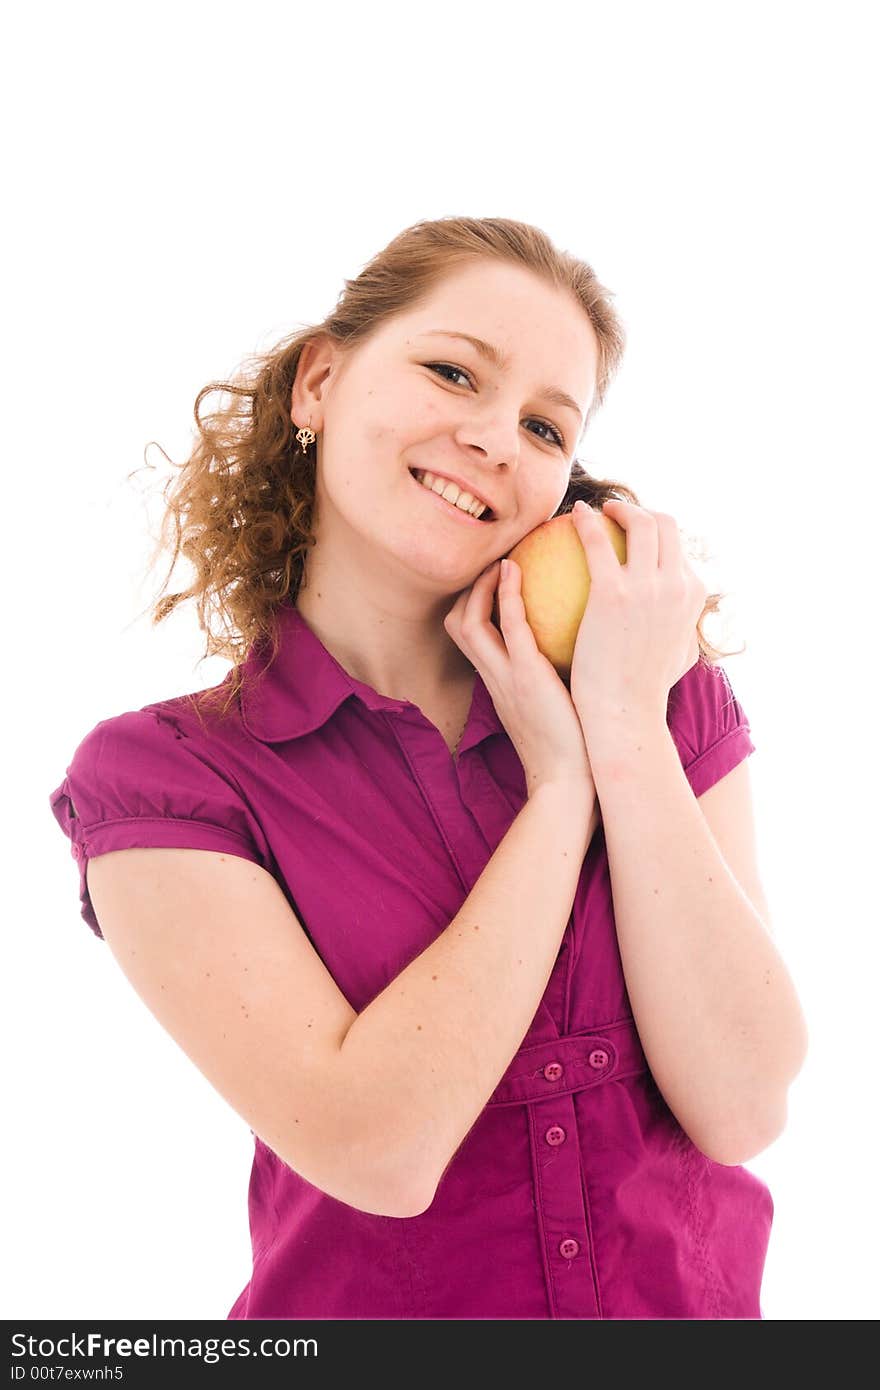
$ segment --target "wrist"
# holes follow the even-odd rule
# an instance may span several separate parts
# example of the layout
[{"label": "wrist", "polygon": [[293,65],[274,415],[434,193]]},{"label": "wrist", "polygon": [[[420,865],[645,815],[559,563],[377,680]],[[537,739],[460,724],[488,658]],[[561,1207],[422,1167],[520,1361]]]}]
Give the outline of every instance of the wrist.
[{"label": "wrist", "polygon": [[648,748],[672,739],[665,711],[643,707],[594,708],[578,712],[594,778],[599,777],[610,767],[627,766],[637,763]]},{"label": "wrist", "polygon": [[661,703],[634,696],[629,697],[623,696],[615,700],[591,698],[573,701],[583,732],[589,730],[596,738],[606,734],[610,738],[617,736],[622,729],[638,728],[643,729],[667,728],[668,697]]},{"label": "wrist", "polygon": [[540,803],[560,809],[570,818],[583,821],[585,825],[592,822],[598,803],[595,783],[590,772],[586,771],[577,776],[562,775],[551,779],[542,780],[529,789],[528,800]]}]

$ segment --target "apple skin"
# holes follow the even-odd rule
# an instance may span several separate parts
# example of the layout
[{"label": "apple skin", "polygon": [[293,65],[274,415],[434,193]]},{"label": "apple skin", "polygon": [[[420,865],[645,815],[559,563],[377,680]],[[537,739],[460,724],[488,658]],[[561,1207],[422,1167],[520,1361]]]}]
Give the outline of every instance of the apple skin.
[{"label": "apple skin", "polygon": [[[526,617],[539,650],[551,663],[566,684],[570,682],[572,660],[577,636],[587,603],[591,582],[583,543],[570,513],[563,513],[534,528],[508,554],[521,568],[521,591]],[[626,533],[617,523],[597,509],[593,509],[603,525],[619,562],[626,562]]]}]

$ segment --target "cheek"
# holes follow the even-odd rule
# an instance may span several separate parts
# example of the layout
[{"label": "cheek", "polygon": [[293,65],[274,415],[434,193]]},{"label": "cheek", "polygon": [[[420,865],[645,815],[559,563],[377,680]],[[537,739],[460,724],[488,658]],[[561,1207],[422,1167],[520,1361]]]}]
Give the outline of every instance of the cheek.
[{"label": "cheek", "polygon": [[376,408],[375,403],[370,402],[370,418],[362,422],[358,433],[367,452],[379,461],[397,459],[411,442],[412,429],[397,409],[390,405],[386,409]]},{"label": "cheek", "polygon": [[567,489],[567,479],[561,484],[557,478],[534,481],[531,486],[520,491],[520,515],[529,522],[529,530],[542,524],[556,514]]},{"label": "cheek", "polygon": [[362,417],[356,433],[369,451],[383,452],[393,441],[395,433],[393,424],[379,413],[371,412],[371,417],[367,418]]}]

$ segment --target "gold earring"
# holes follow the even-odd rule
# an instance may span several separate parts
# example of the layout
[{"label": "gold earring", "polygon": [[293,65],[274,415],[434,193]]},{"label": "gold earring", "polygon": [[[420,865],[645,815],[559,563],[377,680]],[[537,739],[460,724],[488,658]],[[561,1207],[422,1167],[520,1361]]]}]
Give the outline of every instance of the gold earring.
[{"label": "gold earring", "polygon": [[316,441],[316,434],[307,426],[299,429],[295,437],[304,454],[310,445]]}]

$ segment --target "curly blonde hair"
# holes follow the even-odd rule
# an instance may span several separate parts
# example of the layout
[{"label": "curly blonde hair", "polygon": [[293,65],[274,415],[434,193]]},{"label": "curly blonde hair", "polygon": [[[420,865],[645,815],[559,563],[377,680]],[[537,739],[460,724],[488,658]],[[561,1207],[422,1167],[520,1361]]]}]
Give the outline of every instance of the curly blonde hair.
[{"label": "curly blonde hair", "polygon": [[[162,490],[167,503],[150,569],[174,532],[173,552],[167,576],[152,607],[153,626],[166,619],[182,601],[195,598],[200,626],[207,637],[204,658],[217,654],[230,660],[234,668],[220,685],[190,698],[196,704],[217,702],[225,691],[221,718],[235,702],[244,678],[243,664],[253,643],[271,647],[263,674],[279,653],[277,610],[299,592],[307,548],[317,543],[311,529],[316,484],[314,455],[297,442],[290,409],[291,394],[303,346],[318,335],[328,335],[342,352],[353,350],[390,318],[417,305],[450,273],[481,256],[523,265],[556,288],[567,288],[585,309],[599,343],[596,392],[581,433],[602,403],[623,356],[627,336],[610,302],[614,295],[600,283],[591,265],[554,246],[543,230],[512,219],[451,217],[418,222],[401,232],[350,281],[323,322],[291,334],[266,352],[247,357],[232,381],[212,381],[200,390],[193,405],[198,437],[192,452]],[[613,496],[640,505],[636,493],[619,481],[593,478],[577,459],[571,465],[569,485],[555,516],[570,512],[579,497],[595,508]],[[709,594],[697,627],[701,660],[710,665],[730,654],[714,648],[701,631],[706,615],[717,610],[723,594]],[[193,563],[196,577],[188,589],[162,597],[180,553]],[[202,400],[217,390],[231,398],[211,414],[200,415]],[[205,613],[211,606],[226,620],[226,628],[215,635]]]}]

